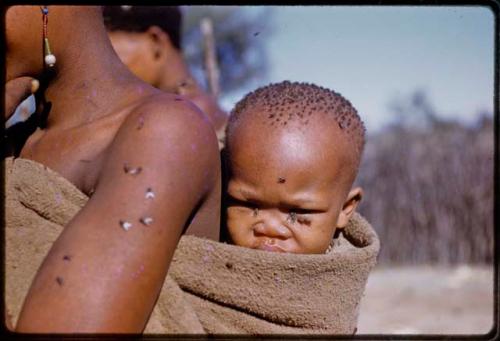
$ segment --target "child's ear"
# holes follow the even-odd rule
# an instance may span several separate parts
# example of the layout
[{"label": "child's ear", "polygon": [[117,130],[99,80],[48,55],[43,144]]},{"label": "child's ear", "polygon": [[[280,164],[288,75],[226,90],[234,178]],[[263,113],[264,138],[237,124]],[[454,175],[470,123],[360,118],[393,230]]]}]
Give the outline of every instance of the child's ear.
[{"label": "child's ear", "polygon": [[343,205],[342,209],[339,214],[337,221],[336,228],[344,228],[347,224],[355,211],[355,210],[363,195],[363,190],[359,187],[351,189]]},{"label": "child's ear", "polygon": [[162,53],[167,45],[170,47],[171,43],[170,36],[169,38],[168,34],[159,27],[154,25],[148,28],[146,32],[148,36],[151,43],[151,47],[154,54],[155,59],[160,58]]}]

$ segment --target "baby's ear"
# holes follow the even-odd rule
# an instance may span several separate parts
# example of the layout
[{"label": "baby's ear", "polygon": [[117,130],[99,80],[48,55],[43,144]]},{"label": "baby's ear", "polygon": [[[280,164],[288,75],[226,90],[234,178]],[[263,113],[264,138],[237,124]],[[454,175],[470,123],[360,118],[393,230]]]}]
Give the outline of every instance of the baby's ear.
[{"label": "baby's ear", "polygon": [[336,228],[344,228],[347,224],[355,211],[355,210],[363,195],[363,190],[359,187],[351,189],[343,205],[342,209],[339,214],[337,221]]}]

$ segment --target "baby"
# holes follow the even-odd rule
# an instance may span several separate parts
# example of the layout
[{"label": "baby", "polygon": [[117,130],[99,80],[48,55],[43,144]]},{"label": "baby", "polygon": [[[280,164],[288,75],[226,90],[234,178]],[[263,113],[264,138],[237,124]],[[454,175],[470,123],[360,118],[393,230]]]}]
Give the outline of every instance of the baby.
[{"label": "baby", "polygon": [[364,145],[365,126],[351,103],[336,92],[311,84],[285,81],[280,83],[268,85],[246,95],[233,109],[226,130],[225,155],[228,175],[226,191],[226,222],[229,240],[236,245],[269,251],[306,254],[326,253],[336,232],[346,226],[362,196],[362,188],[351,188],[357,173]]}]

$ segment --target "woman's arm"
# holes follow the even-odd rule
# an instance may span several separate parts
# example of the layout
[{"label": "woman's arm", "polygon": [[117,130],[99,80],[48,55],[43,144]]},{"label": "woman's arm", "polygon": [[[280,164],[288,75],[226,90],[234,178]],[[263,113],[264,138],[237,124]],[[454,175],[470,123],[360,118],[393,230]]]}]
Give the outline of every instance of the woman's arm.
[{"label": "woman's arm", "polygon": [[35,277],[24,304],[17,326],[17,332],[120,332],[139,333],[143,331],[163,283],[174,251],[189,217],[198,205],[216,186],[219,166],[217,142],[211,126],[200,112],[184,102],[165,101],[164,97],[136,110],[126,119],[109,148],[95,192],[84,208],[69,223],[54,244]]},{"label": "woman's arm", "polygon": [[4,121],[6,121],[13,115],[15,111],[17,106],[32,94],[34,94],[38,90],[39,86],[39,81],[31,77],[25,77],[27,76],[13,79],[5,84],[4,105]]}]

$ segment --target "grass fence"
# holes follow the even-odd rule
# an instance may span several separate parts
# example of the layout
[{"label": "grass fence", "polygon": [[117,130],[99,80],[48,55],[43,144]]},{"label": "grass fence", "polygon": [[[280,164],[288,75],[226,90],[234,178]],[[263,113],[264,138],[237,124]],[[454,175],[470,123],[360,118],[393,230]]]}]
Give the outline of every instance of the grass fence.
[{"label": "grass fence", "polygon": [[447,264],[466,263],[489,263],[493,261],[493,192],[494,144],[493,119],[489,116],[482,116],[475,125],[466,125],[453,121],[429,120],[426,125],[416,127],[402,123],[394,124],[377,134],[368,137],[362,162],[356,183],[363,187],[365,194],[358,211],[369,220],[377,231],[381,241],[380,263],[403,263],[408,264],[431,263]]}]

